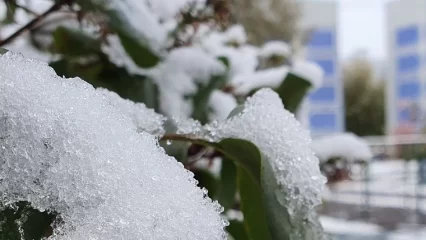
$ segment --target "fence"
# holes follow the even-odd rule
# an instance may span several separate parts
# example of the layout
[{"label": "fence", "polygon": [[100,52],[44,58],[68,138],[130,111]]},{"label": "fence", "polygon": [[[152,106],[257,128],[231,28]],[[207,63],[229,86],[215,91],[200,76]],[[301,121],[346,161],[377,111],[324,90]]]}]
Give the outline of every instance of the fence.
[{"label": "fence", "polygon": [[[336,239],[390,239],[389,234],[401,228],[426,228],[426,135],[404,135],[400,136],[372,137],[365,138],[373,152],[374,158],[359,172],[360,176],[349,182],[339,183],[330,187],[331,192],[324,209],[336,217],[343,217],[349,220],[363,221],[380,226],[384,229],[384,232],[370,237],[344,234],[336,234]],[[400,238],[404,239],[421,239],[419,238]],[[426,240],[426,235],[421,236]]]}]

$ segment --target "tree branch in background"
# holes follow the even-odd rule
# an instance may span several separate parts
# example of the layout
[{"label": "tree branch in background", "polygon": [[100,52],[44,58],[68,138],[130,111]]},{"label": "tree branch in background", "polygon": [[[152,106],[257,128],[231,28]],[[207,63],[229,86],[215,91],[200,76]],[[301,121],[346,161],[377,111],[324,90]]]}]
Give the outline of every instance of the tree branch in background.
[{"label": "tree branch in background", "polygon": [[73,0],[62,0],[57,2],[51,7],[46,11],[43,14],[39,15],[31,21],[25,25],[23,26],[10,36],[9,37],[5,39],[0,41],[0,46],[3,46],[13,41],[22,34],[26,31],[30,30],[38,23],[44,19],[49,15],[58,10],[65,4],[69,4],[73,2]]}]

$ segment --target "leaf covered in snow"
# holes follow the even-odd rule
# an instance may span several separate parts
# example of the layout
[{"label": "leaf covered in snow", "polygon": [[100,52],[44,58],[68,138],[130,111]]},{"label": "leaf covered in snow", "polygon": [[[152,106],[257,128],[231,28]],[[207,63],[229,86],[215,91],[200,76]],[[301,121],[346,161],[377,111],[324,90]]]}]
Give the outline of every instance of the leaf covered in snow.
[{"label": "leaf covered in snow", "polygon": [[198,188],[192,174],[184,169],[176,160],[166,155],[158,145],[157,138],[145,132],[138,133],[132,118],[112,105],[104,95],[80,79],[65,79],[58,77],[54,71],[45,64],[9,52],[0,57],[0,115],[2,119],[0,131],[0,201],[6,205],[26,200],[36,209],[56,212],[61,216],[52,239],[215,239],[225,239],[224,227],[226,224],[219,214],[221,210],[220,205],[206,197],[206,191]]}]

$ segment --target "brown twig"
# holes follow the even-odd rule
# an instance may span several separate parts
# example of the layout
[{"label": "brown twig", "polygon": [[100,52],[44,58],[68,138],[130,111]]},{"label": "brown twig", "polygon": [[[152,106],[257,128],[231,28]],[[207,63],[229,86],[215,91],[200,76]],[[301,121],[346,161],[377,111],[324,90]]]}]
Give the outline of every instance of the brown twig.
[{"label": "brown twig", "polygon": [[12,35],[5,39],[0,41],[0,46],[3,46],[11,42],[18,37],[23,33],[28,30],[30,30],[38,23],[44,19],[49,15],[54,12],[60,9],[64,4],[68,4],[73,1],[67,0],[62,0],[57,2],[51,7],[46,11],[43,14],[39,15],[31,21],[19,29],[14,33]]}]

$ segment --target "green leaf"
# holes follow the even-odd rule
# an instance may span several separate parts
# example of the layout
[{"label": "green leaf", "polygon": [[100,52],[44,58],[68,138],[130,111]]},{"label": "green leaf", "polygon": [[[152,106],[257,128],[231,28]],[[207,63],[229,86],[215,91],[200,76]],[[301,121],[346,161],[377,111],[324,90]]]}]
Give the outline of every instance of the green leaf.
[{"label": "green leaf", "polygon": [[8,52],[8,50],[0,47],[0,54],[4,54]]},{"label": "green leaf", "polygon": [[16,2],[16,0],[5,0],[6,10],[6,15],[2,22],[4,24],[10,24],[15,22],[15,15],[17,7]]},{"label": "green leaf", "polygon": [[295,113],[303,99],[308,92],[312,85],[310,82],[294,74],[289,73],[285,79],[279,87],[275,90],[279,95],[283,103],[285,108],[290,112]]},{"label": "green leaf", "polygon": [[227,158],[223,158],[222,162],[222,166],[220,174],[219,192],[217,199],[222,206],[225,210],[225,211],[233,207],[235,203],[235,197],[237,189],[237,170],[234,162]]},{"label": "green leaf", "polygon": [[122,44],[128,54],[133,60],[137,65],[143,68],[148,68],[153,67],[159,63],[161,59],[150,47],[148,43],[147,37],[142,36],[135,31],[125,17],[122,17],[127,13],[121,13],[116,10],[109,10],[105,12],[108,15],[109,19],[108,23],[109,25],[119,37]]},{"label": "green leaf", "polygon": [[244,228],[244,223],[240,221],[235,220],[231,220],[230,222],[229,220],[229,224],[226,229],[227,231],[234,239],[239,240],[249,240]]},{"label": "green leaf", "polygon": [[95,53],[99,53],[101,50],[101,42],[97,39],[90,36],[81,31],[60,26],[53,33],[54,52],[66,55],[67,57],[72,56],[76,57],[77,56],[86,56]]},{"label": "green leaf", "polygon": [[[251,240],[272,240],[271,234],[269,231],[268,222],[268,218],[266,213],[266,209],[262,197],[262,191],[261,187],[257,184],[246,170],[240,167],[238,169],[238,185],[240,193],[241,203],[241,209],[244,215],[244,224],[247,234]],[[280,209],[275,209],[276,211],[280,211]],[[258,168],[259,172],[260,172],[260,167]]]},{"label": "green leaf", "polygon": [[212,173],[207,170],[203,169],[197,169],[193,171],[194,175],[194,178],[198,180],[198,186],[201,188],[206,188],[208,191],[208,196],[213,199],[214,199],[217,193],[218,189],[218,179],[215,178]]},{"label": "green leaf", "polygon": [[214,76],[209,82],[207,85],[199,85],[198,91],[193,97],[193,107],[194,111],[193,112],[192,117],[197,120],[204,124],[208,122],[208,102],[213,91],[220,88],[225,84],[226,80],[226,76]]},{"label": "green leaf", "polygon": [[[251,240],[261,240],[278,239],[287,240],[292,239],[309,240],[326,239],[321,225],[315,215],[314,211],[305,219],[295,218],[291,217],[287,208],[279,202],[281,199],[286,197],[278,183],[269,160],[264,158],[258,148],[252,143],[246,140],[229,138],[216,143],[207,142],[203,140],[189,139],[185,140],[199,144],[212,147],[223,154],[227,158],[233,160],[237,166],[238,187],[240,192],[241,202],[241,210],[244,215],[244,225],[247,234]],[[176,135],[174,139],[179,139]],[[186,139],[183,136],[182,140]]]}]

